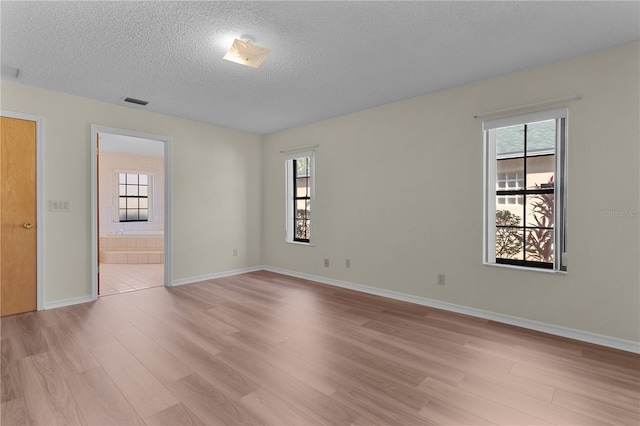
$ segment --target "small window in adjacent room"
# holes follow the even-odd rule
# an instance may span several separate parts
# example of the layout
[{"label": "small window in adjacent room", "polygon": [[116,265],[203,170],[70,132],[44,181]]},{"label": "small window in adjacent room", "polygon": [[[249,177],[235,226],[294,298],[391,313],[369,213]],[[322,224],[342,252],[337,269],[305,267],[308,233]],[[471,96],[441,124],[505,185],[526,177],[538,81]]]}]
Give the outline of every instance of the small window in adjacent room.
[{"label": "small window in adjacent room", "polygon": [[566,248],[565,244],[566,212],[566,130],[567,110],[564,108],[488,121],[483,122],[485,147],[484,206],[484,263],[495,264],[566,271]]},{"label": "small window in adjacent room", "polygon": [[146,174],[130,173],[118,173],[118,182],[119,222],[145,222],[149,221],[149,200],[150,176]]},{"label": "small window in adjacent room", "polygon": [[286,242],[308,243],[312,242],[313,227],[312,220],[312,211],[314,200],[314,151],[291,154],[285,157],[286,175]]}]

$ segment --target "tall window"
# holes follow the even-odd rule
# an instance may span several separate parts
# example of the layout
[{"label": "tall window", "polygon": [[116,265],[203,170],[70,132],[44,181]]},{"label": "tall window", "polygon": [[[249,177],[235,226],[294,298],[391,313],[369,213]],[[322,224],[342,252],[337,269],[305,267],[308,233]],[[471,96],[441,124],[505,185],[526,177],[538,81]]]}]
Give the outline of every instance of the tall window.
[{"label": "tall window", "polygon": [[501,264],[566,271],[565,227],[566,217],[566,108],[483,122],[485,137],[485,241],[484,262],[490,264]]},{"label": "tall window", "polygon": [[149,177],[147,174],[127,173],[118,173],[119,193],[119,222],[137,222],[149,220]]},{"label": "tall window", "polygon": [[291,242],[310,243],[312,239],[312,210],[314,193],[314,151],[291,154],[285,160],[287,181],[286,232],[286,241]]}]

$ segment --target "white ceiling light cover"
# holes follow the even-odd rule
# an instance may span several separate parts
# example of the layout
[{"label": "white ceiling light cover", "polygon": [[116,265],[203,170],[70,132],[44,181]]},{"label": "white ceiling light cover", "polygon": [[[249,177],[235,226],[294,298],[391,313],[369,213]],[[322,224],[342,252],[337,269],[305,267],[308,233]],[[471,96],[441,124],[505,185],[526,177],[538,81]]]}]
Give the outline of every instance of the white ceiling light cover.
[{"label": "white ceiling light cover", "polygon": [[235,39],[230,49],[223,57],[223,59],[243,65],[250,66],[250,67],[257,68],[264,62],[271,52],[270,49],[256,45],[248,41],[237,39]]}]

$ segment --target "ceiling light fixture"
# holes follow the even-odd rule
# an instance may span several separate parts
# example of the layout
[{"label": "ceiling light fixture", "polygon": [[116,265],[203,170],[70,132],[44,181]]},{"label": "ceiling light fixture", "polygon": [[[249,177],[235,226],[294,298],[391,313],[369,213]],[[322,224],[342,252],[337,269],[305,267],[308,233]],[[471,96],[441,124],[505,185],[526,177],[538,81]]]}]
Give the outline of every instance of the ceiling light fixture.
[{"label": "ceiling light fixture", "polygon": [[228,52],[223,57],[223,59],[243,65],[255,68],[259,67],[271,53],[270,49],[253,44],[253,39],[249,36],[241,36],[240,39],[236,38]]}]

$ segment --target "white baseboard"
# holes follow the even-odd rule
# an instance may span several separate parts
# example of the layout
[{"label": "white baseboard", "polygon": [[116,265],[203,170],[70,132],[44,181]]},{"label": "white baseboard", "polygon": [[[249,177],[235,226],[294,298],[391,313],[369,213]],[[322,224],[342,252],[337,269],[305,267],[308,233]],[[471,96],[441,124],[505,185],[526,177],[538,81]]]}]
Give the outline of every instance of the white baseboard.
[{"label": "white baseboard", "polygon": [[77,304],[86,303],[94,300],[89,296],[81,296],[79,297],[71,298],[67,299],[63,299],[49,302],[45,302],[44,308],[45,310],[58,308]]},{"label": "white baseboard", "polygon": [[[265,268],[261,266],[252,267],[227,271],[194,277],[189,277],[172,281],[172,286],[176,286],[208,280],[218,278],[236,275],[262,270]],[[71,298],[48,302],[45,303],[44,308],[45,310],[58,308],[78,304],[94,301],[90,296],[81,296],[79,297]]]},{"label": "white baseboard", "polygon": [[172,281],[172,286],[178,286],[193,283],[214,279],[219,278],[242,274],[246,273],[253,272],[265,269],[263,266],[256,266],[252,267],[226,271],[204,275],[179,279]]},{"label": "white baseboard", "polygon": [[556,325],[531,320],[519,317],[497,313],[422,297],[376,288],[294,271],[269,266],[265,266],[259,269],[282,274],[366,293],[409,302],[490,320],[563,337],[635,353],[640,353],[640,343]]}]

